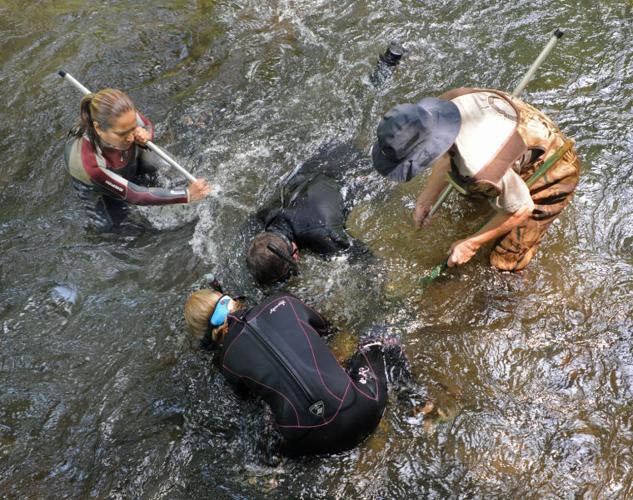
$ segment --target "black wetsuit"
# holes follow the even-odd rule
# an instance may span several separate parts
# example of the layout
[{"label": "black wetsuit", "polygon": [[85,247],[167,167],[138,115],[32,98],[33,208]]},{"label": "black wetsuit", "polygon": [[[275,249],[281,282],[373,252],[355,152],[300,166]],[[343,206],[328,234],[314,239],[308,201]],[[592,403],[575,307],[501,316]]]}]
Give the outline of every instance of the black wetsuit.
[{"label": "black wetsuit", "polygon": [[294,241],[300,249],[308,249],[321,255],[330,254],[349,247],[350,239],[345,230],[345,207],[339,187],[335,180],[322,173],[314,173],[307,175],[296,175],[287,186],[283,188],[279,198],[281,208],[261,210],[257,215],[264,223],[266,231],[278,232],[284,234],[290,241]]},{"label": "black wetsuit", "polygon": [[387,389],[382,348],[378,344],[363,349],[353,356],[347,372],[341,367],[321,337],[327,330],[326,322],[320,315],[290,294],[277,294],[252,309],[229,316],[229,329],[224,341],[221,356],[222,371],[228,381],[238,386],[244,385],[263,398],[272,410],[276,425],[284,439],[286,453],[294,455],[336,452],[353,448],[379,424],[386,403]]}]

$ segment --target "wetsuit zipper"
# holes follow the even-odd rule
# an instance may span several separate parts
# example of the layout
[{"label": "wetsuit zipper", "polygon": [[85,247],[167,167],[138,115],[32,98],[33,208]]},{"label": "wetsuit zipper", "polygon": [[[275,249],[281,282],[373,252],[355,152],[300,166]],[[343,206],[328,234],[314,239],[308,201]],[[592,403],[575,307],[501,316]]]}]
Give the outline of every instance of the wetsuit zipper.
[{"label": "wetsuit zipper", "polygon": [[318,400],[312,392],[309,386],[305,383],[303,379],[292,366],[285,357],[276,347],[266,340],[265,336],[255,327],[246,320],[244,320],[245,326],[250,329],[254,336],[266,350],[270,352],[285,369],[303,393],[310,405]]}]

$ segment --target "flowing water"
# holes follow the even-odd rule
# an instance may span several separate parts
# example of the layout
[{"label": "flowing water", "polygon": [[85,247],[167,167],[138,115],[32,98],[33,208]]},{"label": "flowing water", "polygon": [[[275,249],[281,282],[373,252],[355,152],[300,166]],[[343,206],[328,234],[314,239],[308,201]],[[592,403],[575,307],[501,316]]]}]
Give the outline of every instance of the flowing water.
[{"label": "flowing water", "polygon": [[[0,5],[0,156],[0,497],[221,498],[398,498],[433,497],[624,498],[633,496],[633,159],[633,55],[633,6],[629,0],[515,2],[292,0],[110,2],[4,0]],[[341,331],[332,344],[343,353],[371,324],[386,323],[406,346],[417,385],[414,393],[391,397],[383,422],[372,437],[350,452],[328,457],[272,462],[264,456],[263,403],[236,397],[207,355],[188,342],[181,310],[189,292],[218,276],[228,289],[257,301],[265,293],[255,288],[244,264],[244,248],[254,229],[248,217],[272,194],[283,175],[332,144],[361,153],[362,160],[346,166],[346,188],[354,193],[349,229],[372,249],[373,259],[304,257],[299,275],[284,286],[322,311]],[[522,277],[500,274],[487,267],[484,251],[469,264],[422,288],[419,280],[444,257],[451,242],[474,230],[485,219],[486,209],[453,196],[423,233],[412,230],[411,206],[424,178],[397,187],[373,172],[368,158],[379,118],[389,107],[462,85],[513,89],[558,25],[568,31],[522,96],[552,117],[575,142],[583,163],[582,178],[572,203],[550,229],[539,253]],[[157,126],[158,141],[197,174],[217,185],[217,195],[189,208],[144,208],[135,213],[136,229],[101,236],[85,228],[85,216],[62,165],[63,139],[78,114],[78,93],[55,74],[62,68],[92,89],[110,86],[125,89]],[[399,38],[409,51],[393,76],[377,88],[369,81],[378,55],[392,38]],[[167,168],[164,176],[176,185],[182,181]],[[418,411],[429,400],[433,411]]]}]

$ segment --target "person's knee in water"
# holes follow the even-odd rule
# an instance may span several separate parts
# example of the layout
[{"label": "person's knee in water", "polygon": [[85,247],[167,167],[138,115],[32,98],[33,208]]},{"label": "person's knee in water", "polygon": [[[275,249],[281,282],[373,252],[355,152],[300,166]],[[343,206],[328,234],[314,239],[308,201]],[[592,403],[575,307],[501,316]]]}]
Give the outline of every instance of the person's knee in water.
[{"label": "person's knee in water", "polygon": [[360,352],[354,356],[347,371],[343,369],[321,337],[330,330],[324,318],[297,298],[288,294],[277,294],[248,310],[229,296],[213,290],[200,290],[190,295],[185,305],[185,320],[194,338],[206,346],[217,346],[221,349],[219,365],[225,378],[236,387],[245,387],[264,399],[273,412],[275,424],[282,436],[286,454],[295,455],[338,452],[354,447],[375,429],[381,419],[387,398],[387,387],[382,346],[379,339],[361,347]]}]

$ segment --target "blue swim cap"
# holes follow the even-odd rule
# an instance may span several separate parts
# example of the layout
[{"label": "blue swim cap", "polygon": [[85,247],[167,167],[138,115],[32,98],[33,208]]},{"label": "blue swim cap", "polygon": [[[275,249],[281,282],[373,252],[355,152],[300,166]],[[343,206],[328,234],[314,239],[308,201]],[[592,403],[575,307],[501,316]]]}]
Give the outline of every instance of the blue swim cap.
[{"label": "blue swim cap", "polygon": [[227,295],[223,295],[218,301],[209,319],[209,325],[213,328],[215,328],[223,325],[229,313],[228,307],[231,300],[231,297]]}]

